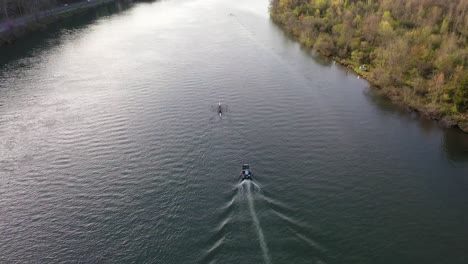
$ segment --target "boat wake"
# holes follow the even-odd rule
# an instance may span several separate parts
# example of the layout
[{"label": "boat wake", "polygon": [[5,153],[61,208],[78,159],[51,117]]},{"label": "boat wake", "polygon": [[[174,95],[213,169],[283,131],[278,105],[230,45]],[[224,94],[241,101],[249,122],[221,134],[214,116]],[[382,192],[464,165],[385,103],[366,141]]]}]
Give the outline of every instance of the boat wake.
[{"label": "boat wake", "polygon": [[311,258],[316,259],[320,263],[328,263],[329,258],[326,247],[320,243],[320,231],[317,227],[310,224],[302,219],[294,217],[295,213],[293,209],[289,206],[273,198],[266,196],[262,196],[269,205],[272,211],[280,220],[284,222],[283,226],[302,243],[308,247],[311,254]]},{"label": "boat wake", "polygon": [[256,183],[250,180],[244,180],[234,187],[225,205],[220,208],[222,212],[219,217],[219,224],[213,228],[213,234],[208,241],[209,246],[201,260],[200,263],[211,263],[216,262],[217,257],[226,245],[230,243],[233,229],[231,227],[236,220],[235,213],[235,208],[246,201],[248,208],[258,239],[262,254],[263,262],[266,264],[272,264],[271,259],[265,236],[258,217],[255,206],[255,197],[263,197],[261,187]]},{"label": "boat wake", "polygon": [[263,256],[264,263],[269,264],[271,263],[271,260],[267,244],[265,238],[264,233],[256,213],[252,192],[252,188],[255,191],[260,191],[260,187],[252,181],[246,180],[239,185],[241,186],[240,190],[244,191],[245,190],[250,212],[258,237]]},{"label": "boat wake", "polygon": [[219,224],[213,228],[213,233],[206,243],[211,246],[209,246],[199,263],[216,263],[216,257],[220,252],[228,239],[230,232],[230,227],[232,224],[233,216],[238,198],[238,190],[233,189],[229,196],[228,201],[225,205],[220,208],[221,213],[218,220]]},{"label": "boat wake", "polygon": [[[238,197],[242,199],[243,198],[248,198],[248,194],[247,196],[245,195],[249,192],[261,192],[261,190],[260,186],[253,181],[251,180],[244,180],[237,185],[238,191]],[[252,189],[253,187],[253,191]]]}]

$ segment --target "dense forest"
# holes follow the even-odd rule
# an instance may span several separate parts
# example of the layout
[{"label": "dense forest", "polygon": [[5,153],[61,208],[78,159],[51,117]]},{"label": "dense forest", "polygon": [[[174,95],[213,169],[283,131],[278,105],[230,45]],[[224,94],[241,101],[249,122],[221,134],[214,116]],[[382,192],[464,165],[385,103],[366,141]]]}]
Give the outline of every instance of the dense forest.
[{"label": "dense forest", "polygon": [[468,120],[468,50],[467,46],[468,30],[468,0],[297,0],[272,0],[270,10],[272,20],[307,47],[312,48],[345,64],[364,76],[389,97],[410,107],[428,114],[434,118],[449,116],[461,122]]}]

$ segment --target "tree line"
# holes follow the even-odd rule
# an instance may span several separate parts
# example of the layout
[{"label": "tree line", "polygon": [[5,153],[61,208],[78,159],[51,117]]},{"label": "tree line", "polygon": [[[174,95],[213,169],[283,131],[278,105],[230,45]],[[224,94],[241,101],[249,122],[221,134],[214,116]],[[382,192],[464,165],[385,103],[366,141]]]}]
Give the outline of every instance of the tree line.
[{"label": "tree line", "polygon": [[421,111],[432,112],[442,115],[452,115],[467,119],[468,115],[468,0],[292,0],[271,0],[270,12],[272,20],[307,47],[315,49],[327,56],[331,56],[362,74],[389,96]]}]

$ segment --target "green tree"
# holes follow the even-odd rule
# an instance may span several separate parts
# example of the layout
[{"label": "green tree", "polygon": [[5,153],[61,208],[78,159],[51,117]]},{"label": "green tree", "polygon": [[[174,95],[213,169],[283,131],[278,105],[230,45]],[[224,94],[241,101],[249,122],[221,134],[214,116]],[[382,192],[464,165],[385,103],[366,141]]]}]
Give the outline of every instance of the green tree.
[{"label": "green tree", "polygon": [[458,111],[463,112],[468,110],[468,72],[466,71],[465,70],[465,74],[457,86],[454,98],[454,102],[456,106]]},{"label": "green tree", "polygon": [[298,39],[304,45],[315,49],[328,56],[333,56],[355,67],[365,63],[370,68],[366,75],[373,84],[385,88],[386,93],[393,98],[400,96],[404,102],[414,101],[410,105],[418,105],[422,110],[427,107],[446,114],[452,114],[456,111],[446,111],[446,109],[456,109],[468,119],[468,98],[467,83],[468,70],[468,0],[443,1],[439,0],[272,0],[272,19],[286,31]]},{"label": "green tree", "polygon": [[314,49],[316,49],[323,53],[324,55],[329,56],[333,54],[335,47],[333,41],[329,35],[325,33],[321,33],[318,38],[316,42],[315,41]]}]

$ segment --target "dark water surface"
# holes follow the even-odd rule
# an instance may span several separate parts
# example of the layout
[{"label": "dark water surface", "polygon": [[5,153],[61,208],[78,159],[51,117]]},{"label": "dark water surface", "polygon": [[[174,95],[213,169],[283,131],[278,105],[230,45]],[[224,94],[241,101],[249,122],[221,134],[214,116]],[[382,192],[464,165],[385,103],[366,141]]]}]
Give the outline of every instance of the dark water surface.
[{"label": "dark water surface", "polygon": [[[468,263],[468,139],[457,130],[441,130],[436,124],[399,111],[367,89],[368,84],[325,59],[303,50],[268,20],[267,0],[246,1],[210,0],[171,0],[140,4],[113,14],[99,10],[23,39],[14,46],[0,48],[0,263],[380,263]],[[239,183],[239,172],[243,161],[251,164],[257,186],[249,182]],[[221,120],[210,108],[219,101],[228,104],[229,111]]]}]

